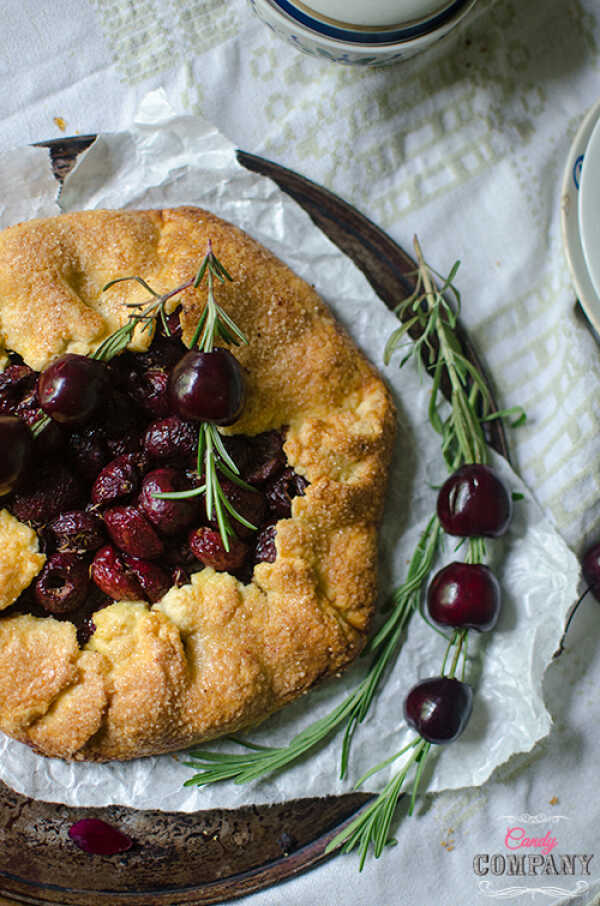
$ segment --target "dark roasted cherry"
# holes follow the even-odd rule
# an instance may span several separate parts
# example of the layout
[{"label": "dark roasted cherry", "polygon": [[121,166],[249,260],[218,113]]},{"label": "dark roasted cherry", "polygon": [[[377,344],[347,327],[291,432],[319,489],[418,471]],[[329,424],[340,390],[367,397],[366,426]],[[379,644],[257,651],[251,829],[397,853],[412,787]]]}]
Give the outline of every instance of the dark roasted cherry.
[{"label": "dark roasted cherry", "polygon": [[473,691],[471,686],[454,678],[438,676],[422,680],[413,687],[406,697],[404,705],[404,715],[407,723],[427,741],[434,744],[443,744],[451,742],[458,738],[466,727],[472,711]]},{"label": "dark roasted cherry", "polygon": [[[249,538],[255,530],[259,529],[265,521],[266,511],[266,503],[264,495],[257,490],[248,490],[227,479],[222,479],[220,483],[224,493],[232,507],[247,521],[256,528],[250,529],[231,516],[232,526],[237,536],[241,538]],[[217,528],[218,524],[214,515],[210,523],[213,528]]]},{"label": "dark roasted cherry", "polygon": [[87,595],[89,580],[88,563],[77,554],[60,552],[50,555],[35,583],[35,599],[46,611],[56,614],[69,613],[79,608],[85,601]]},{"label": "dark roasted cherry", "polygon": [[[50,456],[59,453],[64,446],[65,436],[64,430],[56,421],[49,421],[34,439],[34,457]],[[20,418],[31,428],[45,415],[37,403],[37,399],[34,395],[25,399],[16,407],[15,414]]]},{"label": "dark roasted cherry", "polygon": [[243,476],[248,483],[255,485],[261,485],[274,478],[282,472],[286,465],[286,458],[283,449],[283,437],[280,432],[272,430],[251,438],[249,455],[246,463],[240,466]]},{"label": "dark roasted cherry", "polygon": [[197,452],[198,444],[198,427],[174,415],[154,422],[147,428],[144,438],[144,449],[152,459],[161,462],[184,462]]},{"label": "dark roasted cherry", "polygon": [[40,405],[44,412],[60,423],[67,424],[83,424],[93,415],[103,401],[109,388],[106,369],[103,363],[85,356],[70,354],[66,354],[53,361],[40,375],[38,381],[38,395]]},{"label": "dark roasted cherry", "polygon": [[65,512],[56,517],[48,524],[47,529],[53,536],[57,549],[64,552],[83,553],[95,551],[105,543],[105,535],[101,521],[95,514],[79,510]]},{"label": "dark roasted cherry", "polygon": [[100,414],[102,418],[102,428],[106,438],[106,444],[112,458],[128,453],[137,451],[142,445],[145,426],[143,416],[136,405],[132,405],[132,400],[128,395],[117,390],[113,390],[109,396]]},{"label": "dark roasted cherry", "polygon": [[582,569],[584,578],[595,598],[600,601],[600,543],[596,543],[585,552],[582,561]]},{"label": "dark roasted cherry", "polygon": [[93,482],[102,469],[106,465],[110,458],[104,431],[99,426],[86,426],[79,431],[71,432],[67,439],[67,447],[70,463],[80,476],[87,482]]},{"label": "dark roasted cherry", "polygon": [[121,554],[111,545],[106,545],[96,553],[90,569],[91,578],[101,591],[114,600],[128,600],[143,601],[145,598],[143,590],[136,576],[128,570],[123,561]]},{"label": "dark roasted cherry", "polygon": [[52,461],[43,462],[34,469],[29,469],[15,492],[10,508],[14,516],[21,521],[39,525],[47,522],[62,512],[78,509],[84,501],[85,495],[79,482],[66,465]]},{"label": "dark roasted cherry", "polygon": [[188,572],[194,572],[201,568],[201,567],[191,550],[187,538],[180,539],[167,539],[165,546],[165,551],[163,557],[164,562],[170,567],[181,566]]},{"label": "dark roasted cherry", "polygon": [[258,534],[256,539],[255,558],[256,562],[266,562],[271,563],[275,561],[276,557],[276,548],[275,544],[276,528],[275,524],[266,525]]},{"label": "dark roasted cherry", "polygon": [[210,353],[197,350],[188,351],[172,370],[169,381],[169,397],[172,407],[182,418],[194,421],[210,421],[220,425],[230,425],[238,419],[243,407],[245,395],[245,385],[241,368],[236,358],[225,348],[215,348]]},{"label": "dark roasted cherry", "polygon": [[165,417],[169,414],[169,404],[167,391],[168,383],[168,373],[162,369],[152,368],[138,373],[137,371],[131,376],[128,391],[133,400],[142,408],[147,415],[155,419]]},{"label": "dark roasted cherry", "polygon": [[151,603],[155,603],[161,599],[167,592],[172,584],[170,575],[163,569],[153,562],[136,557],[123,553],[122,560],[128,570],[137,580],[143,592],[144,598],[148,599]]},{"label": "dark roasted cherry", "polygon": [[450,535],[471,537],[478,536],[496,537],[502,535],[508,527],[512,512],[512,504],[511,495],[500,478],[494,470],[484,465],[475,463],[462,466],[447,479],[439,492],[437,504],[437,514],[443,529]]},{"label": "dark roasted cherry", "polygon": [[252,453],[251,439],[243,435],[232,435],[228,436],[222,435],[222,439],[227,452],[238,468],[241,475],[245,473],[250,464]]},{"label": "dark roasted cherry", "polygon": [[[15,415],[22,419],[31,429],[44,415],[39,403],[37,392],[37,373],[23,365],[9,366],[0,376],[0,380],[7,377],[10,382],[0,393],[0,412]],[[55,422],[51,420],[34,440],[34,456],[47,456],[58,452],[63,447],[65,436],[60,426]]]},{"label": "dark roasted cherry", "polygon": [[218,571],[234,572],[242,567],[248,553],[249,549],[247,544],[235,538],[229,538],[230,551],[226,552],[219,532],[207,527],[201,527],[192,531],[188,537],[190,547],[194,555],[201,563]]},{"label": "dark roasted cherry", "polygon": [[135,431],[130,431],[118,437],[107,437],[106,443],[112,458],[137,452],[143,448],[143,435]]},{"label": "dark roasted cherry", "polygon": [[138,355],[127,350],[106,363],[110,383],[112,388],[115,388],[122,392],[127,392],[139,369]]},{"label": "dark roasted cherry", "polygon": [[77,627],[77,639],[79,647],[82,648],[86,645],[97,628],[92,616],[90,616],[83,619]]},{"label": "dark roasted cherry", "polygon": [[108,856],[115,855],[129,850],[133,844],[133,839],[123,833],[116,828],[99,819],[87,818],[74,823],[69,829],[69,835],[73,842],[82,850],[90,854]]},{"label": "dark roasted cherry", "polygon": [[148,463],[141,450],[139,453],[129,453],[119,456],[114,460],[106,465],[98,475],[91,490],[91,497],[92,503],[104,506],[129,496],[137,491],[140,485],[141,473]]},{"label": "dark roasted cherry", "polygon": [[269,481],[265,487],[265,494],[270,512],[275,519],[289,518],[291,514],[291,503],[293,498],[297,496],[304,496],[309,482],[291,468],[287,468],[277,477]]},{"label": "dark roasted cherry", "polygon": [[146,352],[137,354],[135,357],[137,366],[143,368],[159,368],[165,370],[170,370],[188,350],[181,340],[181,326],[175,326],[179,320],[178,315],[168,317],[168,324],[173,326],[173,334],[170,338],[166,336],[160,327],[155,334],[152,344]]},{"label": "dark roasted cherry", "polygon": [[182,327],[180,317],[182,309],[180,305],[166,317],[168,333],[167,335],[161,319],[158,323],[158,337],[155,336],[154,344],[155,342],[156,344],[159,337],[164,337],[172,341],[177,340],[181,340],[182,332]]},{"label": "dark roasted cherry", "polygon": [[486,565],[454,562],[439,571],[432,580],[427,593],[427,601],[428,611],[433,621],[441,625],[487,631],[495,626],[499,616],[501,599],[499,583],[491,570]]},{"label": "dark roasted cherry", "polygon": [[151,560],[160,556],[164,549],[163,543],[153,527],[141,510],[133,506],[119,506],[108,510],[103,514],[107,530],[113,542],[120,550],[133,556]]},{"label": "dark roasted cherry", "polygon": [[146,516],[161,533],[167,535],[174,535],[186,528],[199,516],[199,497],[177,500],[158,499],[152,495],[159,493],[171,493],[189,489],[190,485],[182,474],[171,468],[165,467],[148,473],[144,478],[139,498],[139,505],[143,510]]},{"label": "dark roasted cherry", "polygon": [[12,364],[0,373],[0,414],[7,415],[12,415],[16,414],[18,406],[31,397],[35,397],[35,391],[37,380],[37,373],[24,364]]},{"label": "dark roasted cherry", "polygon": [[30,461],[33,448],[33,437],[27,425],[20,419],[14,416],[0,416],[0,496],[8,494],[16,487],[24,473]]}]

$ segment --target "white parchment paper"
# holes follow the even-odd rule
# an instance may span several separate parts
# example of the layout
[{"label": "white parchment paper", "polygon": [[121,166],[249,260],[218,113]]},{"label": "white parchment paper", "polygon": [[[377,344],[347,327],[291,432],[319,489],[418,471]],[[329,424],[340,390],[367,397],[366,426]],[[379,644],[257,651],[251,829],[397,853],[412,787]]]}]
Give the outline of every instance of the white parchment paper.
[{"label": "white parchment paper", "polygon": [[[194,117],[174,115],[161,91],[147,95],[130,132],[101,136],[69,175],[59,202],[62,209],[144,207],[198,204],[237,224],[277,254],[316,288],[370,359],[381,369],[395,396],[399,415],[399,429],[381,538],[381,597],[405,578],[406,563],[436,502],[431,486],[444,478],[438,440],[425,418],[430,383],[420,380],[413,366],[383,368],[382,350],[397,322],[352,263],[314,226],[306,214],[271,182],[238,166],[232,145],[206,122]],[[497,573],[503,589],[503,610],[496,631],[476,637],[470,648],[468,679],[477,687],[473,716],[463,736],[453,745],[438,751],[428,789],[432,791],[482,784],[494,769],[515,753],[528,750],[549,731],[551,721],[542,698],[542,677],[560,638],[568,610],[575,599],[579,572],[577,561],[526,488],[499,457],[494,462],[512,489],[523,493],[505,540],[488,544],[491,564]],[[181,763],[183,756],[164,756],[103,765],[73,764],[37,756],[26,747],[0,734],[0,778],[15,790],[37,798],[79,806],[111,804],[185,811],[345,792],[371,765],[401,748],[409,735],[401,714],[405,693],[418,679],[439,673],[445,642],[416,616],[393,672],[354,740],[349,781],[339,782],[339,738],[277,776],[245,787],[229,783],[207,788],[182,788],[192,771]],[[3,171],[8,188],[0,212],[1,228],[20,219],[57,212],[45,152],[4,154]],[[269,720],[248,737],[266,745],[285,745],[297,731],[331,710],[362,676],[367,664],[361,659],[341,679],[329,681]],[[390,774],[384,772],[372,778],[367,789],[379,789]],[[444,559],[453,560],[454,543],[448,543]],[[212,743],[210,748],[228,747],[226,743]]]}]

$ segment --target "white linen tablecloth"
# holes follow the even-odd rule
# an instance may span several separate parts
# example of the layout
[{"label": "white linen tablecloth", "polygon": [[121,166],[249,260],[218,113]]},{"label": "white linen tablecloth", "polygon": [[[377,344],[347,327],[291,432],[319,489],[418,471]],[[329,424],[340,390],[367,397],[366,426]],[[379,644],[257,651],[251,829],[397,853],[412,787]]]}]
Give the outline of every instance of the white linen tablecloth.
[{"label": "white linen tablecloth", "polygon": [[[600,356],[585,321],[576,311],[560,239],[560,185],[566,154],[580,119],[600,93],[600,9],[596,0],[480,0],[466,22],[443,42],[408,62],[377,71],[345,68],[304,56],[274,37],[253,15],[243,0],[25,0],[3,0],[0,34],[0,151],[47,138],[126,128],[147,89],[162,85],[176,110],[202,113],[241,148],[270,157],[322,183],[357,206],[407,248],[418,231],[430,261],[443,272],[459,257],[464,321],[493,374],[502,406],[524,405],[529,423],[511,438],[515,464],[577,553],[600,535],[600,439],[599,424]],[[600,801],[596,793],[600,666],[597,604],[587,599],[569,636],[567,652],[547,670],[544,693],[555,723],[551,735],[530,753],[504,765],[484,787],[428,798],[416,817],[397,822],[398,846],[358,875],[356,857],[340,857],[303,876],[240,901],[248,906],[285,904],[448,906],[485,903],[516,879],[488,876],[489,887],[480,888],[472,866],[475,854],[503,852],[507,815],[565,816],[551,825],[561,853],[596,853],[590,864],[589,889],[573,899],[576,877],[537,878],[538,887],[554,885],[555,892],[503,895],[504,902],[591,903],[600,886]]]}]

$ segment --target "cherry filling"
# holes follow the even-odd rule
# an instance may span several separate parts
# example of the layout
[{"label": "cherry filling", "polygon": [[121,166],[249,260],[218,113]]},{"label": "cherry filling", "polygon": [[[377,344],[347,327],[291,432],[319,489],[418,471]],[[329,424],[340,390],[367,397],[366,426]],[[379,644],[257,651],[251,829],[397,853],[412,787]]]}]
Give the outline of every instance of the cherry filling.
[{"label": "cherry filling", "polygon": [[[284,433],[272,430],[254,437],[237,435],[222,439],[249,490],[221,476],[221,487],[235,510],[255,531],[232,518],[234,532],[225,551],[214,512],[209,520],[203,495],[177,500],[157,500],[153,494],[186,491],[205,483],[197,472],[198,424],[184,418],[173,392],[169,393],[171,372],[189,352],[180,339],[178,318],[169,317],[170,338],[159,330],[149,350],[141,354],[126,352],[106,365],[96,362],[89,369],[82,357],[67,358],[60,368],[50,366],[45,380],[11,353],[9,366],[0,375],[0,420],[6,420],[7,440],[17,435],[23,422],[32,425],[42,416],[42,408],[66,414],[59,425],[55,419],[35,439],[29,434],[14,445],[14,457],[1,462],[0,505],[37,531],[41,549],[48,557],[40,574],[9,610],[70,620],[77,626],[79,643],[84,645],[96,629],[91,614],[115,600],[158,601],[172,587],[187,584],[191,575],[207,566],[234,574],[240,581],[249,582],[255,564],[276,560],[276,521],[290,517],[293,497],[304,495],[308,482],[289,467],[283,448]],[[77,386],[77,381],[92,383],[93,387]]]}]

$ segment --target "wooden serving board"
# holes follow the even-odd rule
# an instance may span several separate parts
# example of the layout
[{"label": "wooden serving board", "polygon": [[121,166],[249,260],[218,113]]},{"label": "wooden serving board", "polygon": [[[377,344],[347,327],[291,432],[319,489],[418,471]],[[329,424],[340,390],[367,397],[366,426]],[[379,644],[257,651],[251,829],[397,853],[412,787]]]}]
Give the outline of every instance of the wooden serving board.
[{"label": "wooden serving board", "polygon": [[[372,796],[360,792],[336,797],[299,799],[276,805],[243,807],[233,810],[215,809],[193,813],[142,811],[121,807],[82,809],[41,802],[17,794],[0,782],[0,891],[10,903],[63,904],[71,906],[172,906],[223,903],[277,883],[323,861],[327,844]],[[414,291],[414,261],[380,229],[343,200],[301,176],[268,160],[238,151],[239,164],[273,180],[305,209],[315,223],[363,272],[381,300],[391,309]],[[68,828],[85,816],[96,816],[122,829],[136,841],[131,851],[110,858],[91,856],[77,849],[68,836]],[[41,143],[48,148],[56,179],[63,179],[79,153],[90,145],[95,136],[83,136]],[[508,451],[502,423],[490,422],[489,443],[508,459]],[[463,329],[459,333],[466,357],[482,371],[481,364]]]}]

